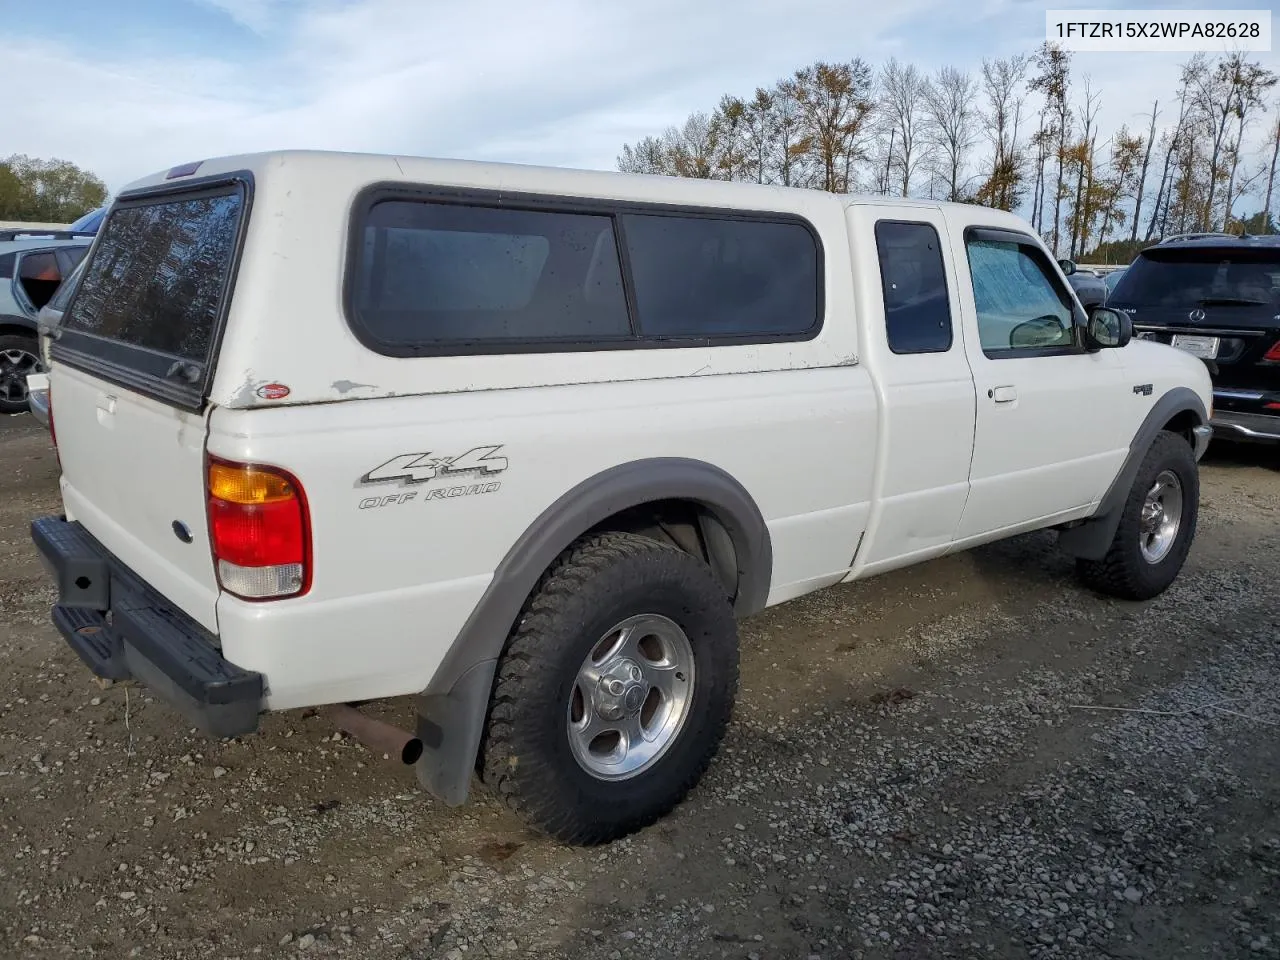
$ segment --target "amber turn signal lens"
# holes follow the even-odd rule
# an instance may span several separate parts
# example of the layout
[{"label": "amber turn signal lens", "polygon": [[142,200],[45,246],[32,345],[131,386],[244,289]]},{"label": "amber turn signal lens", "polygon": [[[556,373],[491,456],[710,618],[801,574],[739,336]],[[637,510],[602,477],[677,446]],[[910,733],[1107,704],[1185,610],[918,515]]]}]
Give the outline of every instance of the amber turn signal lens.
[{"label": "amber turn signal lens", "polygon": [[288,480],[274,473],[258,470],[248,466],[236,466],[214,462],[209,465],[209,492],[211,497],[228,503],[248,505],[272,503],[294,499],[297,495]]}]

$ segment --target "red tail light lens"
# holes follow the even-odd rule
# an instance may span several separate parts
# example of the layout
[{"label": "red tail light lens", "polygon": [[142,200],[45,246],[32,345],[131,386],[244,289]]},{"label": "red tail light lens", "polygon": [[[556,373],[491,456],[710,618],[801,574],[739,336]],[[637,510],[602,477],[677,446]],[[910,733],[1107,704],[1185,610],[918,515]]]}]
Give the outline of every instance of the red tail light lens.
[{"label": "red tail light lens", "polygon": [[1262,359],[1266,362],[1280,363],[1280,341],[1277,341],[1267,352]]},{"label": "red tail light lens", "polygon": [[303,489],[293,475],[273,467],[229,462],[211,458],[208,467],[208,515],[211,543],[220,586],[228,592],[247,600],[277,599],[305,594],[310,584],[310,536],[308,510]]}]

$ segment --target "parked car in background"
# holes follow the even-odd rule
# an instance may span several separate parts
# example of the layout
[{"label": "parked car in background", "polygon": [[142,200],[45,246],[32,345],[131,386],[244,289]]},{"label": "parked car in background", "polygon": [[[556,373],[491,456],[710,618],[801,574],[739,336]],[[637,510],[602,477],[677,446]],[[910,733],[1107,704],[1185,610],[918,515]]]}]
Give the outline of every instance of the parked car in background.
[{"label": "parked car in background", "polygon": [[28,409],[29,386],[27,377],[44,372],[37,333],[38,313],[56,294],[64,278],[83,260],[93,237],[60,231],[28,233],[16,230],[0,231],[0,414],[22,413]]},{"label": "parked car in background", "polygon": [[70,232],[96,235],[105,217],[108,207],[104,205],[86,214],[71,224],[69,228]]},{"label": "parked car in background", "polygon": [[1108,301],[1116,286],[1121,278],[1127,272],[1127,267],[1120,267],[1109,272],[1103,277],[1103,281],[1106,288]]},{"label": "parked car in background", "polygon": [[1097,274],[1090,270],[1079,269],[1073,261],[1064,258],[1059,263],[1069,283],[1083,307],[1087,310],[1103,305],[1106,301],[1107,289],[1103,281]]},{"label": "parked car in background", "polygon": [[1213,427],[1220,437],[1249,441],[1280,442],[1280,238],[1215,236],[1162,242],[1141,252],[1117,284],[1107,304],[1131,317],[1137,337],[1170,344],[1201,358],[1207,365],[1214,383]]},{"label": "parked car in background", "polygon": [[37,329],[40,369],[27,377],[29,410],[35,419],[48,427],[48,374],[52,367],[51,342],[57,337],[62,316],[84,270],[86,260],[82,258],[73,271],[65,277],[56,294],[39,312],[37,320]]}]

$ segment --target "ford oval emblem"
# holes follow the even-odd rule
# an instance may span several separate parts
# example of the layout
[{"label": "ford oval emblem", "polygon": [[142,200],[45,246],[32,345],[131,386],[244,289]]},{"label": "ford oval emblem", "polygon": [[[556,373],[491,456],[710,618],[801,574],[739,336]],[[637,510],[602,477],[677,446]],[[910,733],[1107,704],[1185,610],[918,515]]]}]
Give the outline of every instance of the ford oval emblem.
[{"label": "ford oval emblem", "polygon": [[256,391],[256,395],[260,398],[268,400],[278,400],[287,397],[290,393],[290,387],[279,383],[270,383],[259,387]]}]

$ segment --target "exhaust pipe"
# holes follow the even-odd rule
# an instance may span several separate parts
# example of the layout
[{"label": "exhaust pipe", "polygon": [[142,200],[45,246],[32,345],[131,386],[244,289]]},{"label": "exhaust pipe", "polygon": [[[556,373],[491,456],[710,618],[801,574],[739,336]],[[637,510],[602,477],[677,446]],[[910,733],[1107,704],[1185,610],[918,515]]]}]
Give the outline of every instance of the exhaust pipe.
[{"label": "exhaust pipe", "polygon": [[369,717],[348,704],[326,706],[325,711],[340,729],[353,737],[375,752],[388,755],[406,765],[414,765],[424,751],[422,741],[411,733],[395,726]]}]

